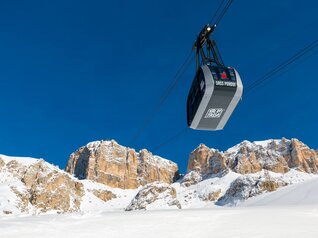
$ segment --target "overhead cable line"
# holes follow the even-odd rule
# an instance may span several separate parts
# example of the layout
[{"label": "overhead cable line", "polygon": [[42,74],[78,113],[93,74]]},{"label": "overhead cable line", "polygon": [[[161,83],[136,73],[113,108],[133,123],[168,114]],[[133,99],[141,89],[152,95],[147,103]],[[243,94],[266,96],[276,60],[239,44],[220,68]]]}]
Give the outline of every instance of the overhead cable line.
[{"label": "overhead cable line", "polygon": [[160,99],[156,105],[151,112],[146,118],[144,122],[142,123],[142,127],[136,132],[131,141],[131,143],[137,140],[142,133],[147,127],[154,117],[159,111],[161,107],[172,91],[176,86],[186,71],[195,59],[193,55],[193,57],[191,57],[192,53],[192,50],[186,59],[177,72],[173,79],[175,79],[169,85],[164,92],[160,98]]},{"label": "overhead cable line", "polygon": [[301,50],[285,61],[283,62],[267,73],[259,79],[255,81],[248,86],[247,85],[245,96],[249,94],[253,89],[257,87],[264,82],[270,79],[276,74],[284,69],[291,64],[305,55],[318,46],[318,40],[315,40],[315,41],[305,47]]},{"label": "overhead cable line", "polygon": [[186,132],[188,131],[188,127],[184,127],[182,130],[178,131],[179,132],[175,134],[153,148],[152,151],[154,152],[158,150],[166,145],[170,142],[175,140]]},{"label": "overhead cable line", "polygon": [[222,0],[222,1],[219,5],[217,9],[211,19],[209,23],[211,24],[209,25],[212,25],[214,21],[214,19],[218,14],[219,11],[223,5],[225,1],[226,0]]},{"label": "overhead cable line", "polygon": [[[233,2],[235,0],[229,0],[226,5],[223,9],[221,13],[217,19],[215,23],[217,25],[218,25],[226,13]],[[212,22],[211,23],[212,25]]]}]

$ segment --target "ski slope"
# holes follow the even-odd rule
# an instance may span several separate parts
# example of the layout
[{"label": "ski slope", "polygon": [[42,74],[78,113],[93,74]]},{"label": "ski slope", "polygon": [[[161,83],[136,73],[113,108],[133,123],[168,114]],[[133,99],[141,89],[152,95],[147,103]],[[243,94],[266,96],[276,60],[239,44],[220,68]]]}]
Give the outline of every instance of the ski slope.
[{"label": "ski slope", "polygon": [[261,197],[248,200],[240,207],[223,207],[208,209],[170,210],[158,211],[116,212],[86,213],[76,214],[25,216],[9,216],[0,218],[0,237],[13,238],[21,237],[25,238],[62,237],[76,238],[99,237],[115,238],[124,237],[137,238],[148,237],[156,238],[169,237],[177,238],[194,237],[219,237],[236,238],[241,237],[248,238],[277,237],[318,238],[318,179],[315,179],[291,186]]},{"label": "ski slope", "polygon": [[299,206],[299,205],[303,206],[307,206],[318,207],[318,178],[314,178],[301,183],[295,184],[282,188],[275,192],[271,193],[266,193],[250,199],[241,204],[241,206]]},{"label": "ski slope", "polygon": [[126,237],[135,238],[150,237],[154,238],[171,237],[176,238],[195,237],[199,238],[210,237],[245,237],[243,238],[282,237],[294,238],[318,237],[318,209],[306,208],[300,206],[293,209],[256,207],[237,208],[226,209],[228,208],[199,210],[175,210],[136,212],[113,212],[97,214],[55,215],[45,215],[28,217],[10,218],[2,218],[0,224],[1,237],[12,238],[22,237],[25,238],[55,237],[82,238],[92,237],[97,238],[119,238]]}]

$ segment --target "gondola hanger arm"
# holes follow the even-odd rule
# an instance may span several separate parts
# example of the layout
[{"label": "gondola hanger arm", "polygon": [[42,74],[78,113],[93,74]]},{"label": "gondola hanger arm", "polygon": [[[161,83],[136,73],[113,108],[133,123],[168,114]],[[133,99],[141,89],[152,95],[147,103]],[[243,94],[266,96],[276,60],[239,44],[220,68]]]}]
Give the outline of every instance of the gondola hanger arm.
[{"label": "gondola hanger arm", "polygon": [[210,36],[214,31],[216,27],[216,24],[215,24],[211,26],[208,24],[207,23],[198,35],[196,40],[193,46],[193,50],[197,48],[202,48],[202,46],[206,43]]}]

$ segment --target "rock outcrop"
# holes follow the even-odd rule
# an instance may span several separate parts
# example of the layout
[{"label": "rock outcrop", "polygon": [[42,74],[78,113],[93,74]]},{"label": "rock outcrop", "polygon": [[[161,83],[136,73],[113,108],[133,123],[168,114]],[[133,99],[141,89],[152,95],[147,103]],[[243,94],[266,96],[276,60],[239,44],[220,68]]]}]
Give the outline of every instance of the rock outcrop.
[{"label": "rock outcrop", "polygon": [[289,167],[298,169],[298,170],[309,173],[317,173],[318,169],[318,159],[317,155],[314,150],[310,149],[308,146],[296,139],[292,139],[291,142],[291,154],[290,159],[286,162],[288,162]]},{"label": "rock outcrop", "polygon": [[[303,172],[309,174],[317,174],[318,160],[316,152],[297,139],[288,140],[284,138],[280,140],[271,140],[256,142],[245,141],[231,148],[224,152],[219,151],[201,144],[190,154],[189,158],[187,174],[183,177],[182,184],[185,187],[191,187],[195,190],[192,193],[200,189],[201,184],[211,179],[211,188],[202,190],[199,198],[204,201],[214,201],[219,205],[235,205],[236,203],[265,192],[270,192],[294,182],[294,180],[287,177],[292,176],[295,171]],[[228,184],[228,179],[230,173],[236,176],[230,178],[231,182]],[[279,176],[287,173],[291,174],[287,176]],[[190,200],[186,197],[183,201]],[[218,181],[215,185],[213,181]]]},{"label": "rock outcrop", "polygon": [[94,195],[100,199],[105,202],[109,201],[117,197],[113,192],[107,190],[97,189],[89,189],[91,190],[87,190],[93,193]]},{"label": "rock outcrop", "polygon": [[245,141],[231,148],[224,152],[209,148],[202,144],[191,153],[189,157],[188,168],[188,172],[195,171],[200,172],[202,176],[211,176],[227,170],[231,170],[240,174],[249,174],[262,171],[263,169],[278,173],[287,173],[290,169],[294,169],[308,173],[318,173],[318,158],[316,152],[297,139],[288,140],[284,138],[280,140],[271,140],[260,142],[253,142]]},{"label": "rock outcrop", "polygon": [[129,205],[125,210],[127,211],[136,210],[142,210],[163,209],[168,209],[175,208],[181,209],[181,206],[179,202],[176,197],[176,189],[165,183],[156,182],[147,185],[141,189]]},{"label": "rock outcrop", "polygon": [[241,176],[236,179],[231,183],[230,187],[221,198],[219,198],[216,204],[219,205],[235,205],[239,202],[243,201],[251,197],[253,197],[262,193],[265,191],[270,192],[275,191],[277,188],[285,186],[288,184],[284,180],[279,178],[268,180],[264,178],[256,176]]},{"label": "rock outcrop", "polygon": [[216,189],[216,190],[208,192],[209,193],[203,193],[203,194],[199,196],[201,200],[202,199],[204,201],[208,201],[212,202],[216,201],[220,198],[222,191],[221,189]]},{"label": "rock outcrop", "polygon": [[190,171],[183,177],[182,181],[182,184],[187,187],[198,183],[203,180],[203,178],[199,169],[198,171],[196,170],[192,170],[194,171]]},{"label": "rock outcrop", "polygon": [[64,172],[59,171],[58,169],[42,160],[38,160],[32,159],[34,163],[26,164],[21,163],[17,160],[10,160],[6,163],[2,160],[0,173],[8,175],[7,176],[10,181],[10,189],[17,197],[18,201],[17,201],[19,209],[23,212],[28,212],[33,209],[37,213],[41,213],[49,211],[64,212],[78,211],[80,208],[80,202],[84,193],[83,185]]},{"label": "rock outcrop", "polygon": [[68,174],[60,173],[56,170],[50,171],[50,169],[45,165],[43,161],[36,164],[29,167],[23,175],[22,181],[26,186],[28,191],[30,203],[42,212],[54,210],[61,212],[79,211],[80,207],[80,201],[84,193],[83,185],[79,182],[73,180]]},{"label": "rock outcrop", "polygon": [[200,144],[198,148],[197,148],[190,154],[188,164],[187,170],[190,171],[195,171],[199,172],[203,175],[205,175],[216,174],[228,169],[227,164],[226,158],[223,153],[222,153],[217,150],[208,148],[208,147],[203,144]]},{"label": "rock outcrop", "polygon": [[[92,208],[92,204],[98,204],[99,208],[103,208],[104,203],[117,198],[116,190],[112,192],[110,188],[92,181],[82,181],[75,178],[59,168],[48,163],[41,159],[14,157],[4,156],[0,155],[0,191],[5,194],[0,194],[0,212],[7,215],[12,214],[36,214],[49,212],[62,213],[87,210]],[[122,199],[126,200],[126,193]],[[133,195],[132,193],[131,200]]]},{"label": "rock outcrop", "polygon": [[260,171],[263,169],[269,170],[278,173],[284,173],[288,172],[290,168],[288,166],[287,161],[290,155],[290,141],[284,139],[280,140],[272,140],[261,142],[256,142],[252,143],[248,141],[244,141],[241,143],[231,148],[224,153],[226,157],[228,157],[229,164],[230,169],[238,173],[244,174],[255,173]]},{"label": "rock outcrop", "polygon": [[137,153],[132,149],[120,145],[113,140],[111,141],[102,141],[92,142],[80,148],[70,156],[65,170],[69,173],[80,179],[89,179],[115,188],[132,189],[145,185],[152,182],[158,181],[171,184],[179,177],[178,166],[173,162],[151,154],[152,153],[144,149]]}]

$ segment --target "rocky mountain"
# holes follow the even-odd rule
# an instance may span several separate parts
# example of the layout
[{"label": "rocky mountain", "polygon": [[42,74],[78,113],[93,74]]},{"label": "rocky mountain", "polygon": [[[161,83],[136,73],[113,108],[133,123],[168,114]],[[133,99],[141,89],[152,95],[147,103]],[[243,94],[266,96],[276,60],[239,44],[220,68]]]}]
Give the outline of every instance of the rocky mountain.
[{"label": "rocky mountain", "polygon": [[296,139],[288,140],[284,138],[280,140],[270,140],[258,142],[245,141],[223,152],[206,146],[202,144],[190,153],[188,163],[187,172],[183,177],[179,178],[178,166],[173,162],[159,157],[144,149],[138,152],[132,149],[120,145],[114,141],[103,141],[91,142],[72,153],[64,171],[40,159],[0,156],[0,215],[19,214],[34,214],[50,212],[98,211],[123,210],[180,209],[235,205],[249,198],[267,192],[274,191],[280,187],[299,182],[317,176],[318,160],[316,152]]},{"label": "rocky mountain", "polygon": [[116,141],[112,140],[113,141],[100,141],[92,142],[80,148],[70,156],[67,166],[65,170],[69,173],[80,179],[89,179],[115,188],[132,189],[142,186],[152,182],[158,181],[171,184],[179,178],[179,173],[177,164],[173,162],[152,154],[145,149],[142,150],[138,153],[133,149],[119,145]]},{"label": "rocky mountain", "polygon": [[[256,196],[264,192],[270,192],[287,185],[305,180],[317,174],[318,161],[317,154],[311,149],[303,143],[296,139],[288,140],[284,138],[280,140],[270,140],[258,142],[253,142],[245,141],[231,148],[224,152],[208,147],[203,144],[199,145],[195,150],[190,153],[186,175],[177,182],[170,185],[161,185],[165,191],[175,189],[177,194],[175,198],[167,193],[162,199],[158,194],[156,199],[149,199],[148,196],[137,196],[133,204],[142,204],[142,206],[130,206],[130,209],[153,209],[153,204],[159,202],[156,200],[163,199],[172,201],[180,208],[192,208],[207,207],[217,205],[235,205],[251,197]],[[158,184],[148,185],[146,192],[152,189],[157,190]],[[170,208],[174,207],[171,202],[166,204],[166,208]]]},{"label": "rocky mountain", "polygon": [[224,152],[209,148],[202,144],[191,153],[190,156],[188,166],[188,171],[195,171],[200,172],[203,176],[207,176],[219,173],[226,170],[231,170],[240,174],[247,174],[259,172],[263,169],[278,173],[285,173],[292,169],[308,173],[317,173],[318,169],[318,160],[317,155],[314,150],[311,149],[303,143],[296,139],[288,140],[284,138],[280,140],[271,140],[259,142],[253,142],[245,141],[231,148]]},{"label": "rocky mountain", "polygon": [[318,158],[314,151],[297,139],[288,140],[284,138],[280,140],[270,140],[258,142],[253,142],[245,141],[231,148],[224,152],[209,148],[202,144],[190,154],[188,166],[188,173],[184,179],[184,185],[193,184],[210,177],[217,176],[226,177],[227,174],[234,173],[241,175],[232,181],[226,191],[220,191],[219,199],[215,202],[220,205],[233,204],[259,194],[265,191],[271,192],[280,187],[290,184],[297,177],[304,174],[298,172],[304,172],[308,174],[317,174]]},{"label": "rocky mountain", "polygon": [[4,213],[9,214],[15,212],[30,213],[45,212],[53,210],[58,212],[75,211],[80,210],[80,201],[84,193],[83,185],[75,180],[69,175],[60,171],[58,169],[42,160],[38,160],[31,158],[15,158],[4,156],[0,156],[0,178],[1,188],[0,207]]}]

